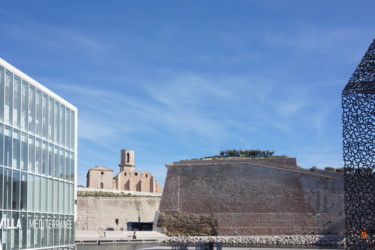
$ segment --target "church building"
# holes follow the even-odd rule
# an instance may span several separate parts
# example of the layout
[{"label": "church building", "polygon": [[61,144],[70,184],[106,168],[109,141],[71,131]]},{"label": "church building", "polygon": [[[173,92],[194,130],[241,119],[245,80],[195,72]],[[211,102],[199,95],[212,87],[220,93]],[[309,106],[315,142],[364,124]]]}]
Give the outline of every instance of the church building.
[{"label": "church building", "polygon": [[87,176],[87,187],[90,188],[131,191],[141,192],[160,193],[162,192],[161,185],[157,183],[155,177],[151,173],[147,172],[142,173],[135,169],[134,150],[121,150],[121,163],[119,164],[120,172],[113,178],[113,170],[102,166],[97,166],[94,168],[89,169]]}]

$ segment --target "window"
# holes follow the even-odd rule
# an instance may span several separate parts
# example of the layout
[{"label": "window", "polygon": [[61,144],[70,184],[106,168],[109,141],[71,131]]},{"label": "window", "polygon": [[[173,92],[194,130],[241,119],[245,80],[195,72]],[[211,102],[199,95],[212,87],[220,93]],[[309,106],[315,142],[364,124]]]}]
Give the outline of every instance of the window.
[{"label": "window", "polygon": [[66,125],[65,120],[65,109],[64,105],[61,105],[60,114],[60,127],[61,125],[60,132],[60,144],[63,146],[65,146],[65,129]]},{"label": "window", "polygon": [[53,146],[54,145],[50,144],[48,146],[48,165],[49,173],[47,173],[51,176],[54,176],[55,167],[54,166],[54,153]]},{"label": "window", "polygon": [[13,103],[13,74],[7,71],[5,75],[5,96],[4,115],[4,119],[5,123],[12,124],[13,118],[12,119]]},{"label": "window", "polygon": [[35,170],[35,138],[33,136],[29,136],[28,143],[28,169],[30,172],[34,172]]},{"label": "window", "polygon": [[18,169],[20,169],[20,131],[16,130],[14,130],[13,135],[13,157],[12,164],[13,168]]},{"label": "window", "polygon": [[27,194],[27,207],[29,211],[34,211],[35,199],[35,176],[31,174],[28,175],[27,189],[28,193]]},{"label": "window", "polygon": [[12,165],[12,131],[10,127],[5,127],[5,131],[4,131],[5,136],[4,143],[4,166],[11,167]]},{"label": "window", "polygon": [[60,167],[59,169],[60,164],[58,163],[60,163],[59,148],[56,146],[54,150],[55,168],[55,175],[53,176],[58,177],[60,176]]},{"label": "window", "polygon": [[35,131],[35,88],[31,86],[29,86],[29,107],[28,114],[29,112],[28,119],[28,128],[31,133],[34,133]]},{"label": "window", "polygon": [[51,97],[49,100],[48,109],[48,138],[51,142],[52,141],[54,140],[54,135],[53,131],[54,127],[54,101]]},{"label": "window", "polygon": [[64,151],[61,147],[60,150],[60,177],[61,179],[65,178],[65,156]]},{"label": "window", "polygon": [[48,99],[47,95],[44,94],[43,96],[42,103],[42,120],[43,138],[46,139],[47,139],[48,135],[48,114],[49,116],[48,109]]},{"label": "window", "polygon": [[27,174],[25,173],[21,173],[21,177],[20,194],[20,209],[22,210],[26,210],[27,206]]},{"label": "window", "polygon": [[21,128],[25,130],[28,128],[28,83],[24,81],[22,81],[21,92]]},{"label": "window", "polygon": [[41,140],[37,138],[35,141],[35,173],[36,173],[40,174],[41,172],[42,153],[42,151]]},{"label": "window", "polygon": [[14,82],[13,91],[14,89],[13,98],[13,125],[20,127],[21,115],[21,80],[19,77],[15,76],[14,78]]},{"label": "window", "polygon": [[12,183],[12,171],[9,169],[4,168],[4,198],[4,209],[6,209],[10,210],[11,208],[11,201]]},{"label": "window", "polygon": [[54,118],[54,133],[55,143],[59,144],[60,142],[60,104],[59,102],[55,102],[54,109],[55,107]]},{"label": "window", "polygon": [[100,184],[100,189],[103,189],[104,187],[104,183],[102,181]]},{"label": "window", "polygon": [[43,141],[42,148],[42,174],[47,175],[49,173],[48,164],[48,145],[46,141]]},{"label": "window", "polygon": [[42,95],[41,91],[37,90],[36,95],[36,113],[35,120],[36,134],[39,136],[43,135],[42,134]]},{"label": "window", "polygon": [[12,209],[19,210],[20,206],[20,172],[18,171],[13,171],[13,183],[12,202]]},{"label": "window", "polygon": [[27,133],[22,133],[21,138],[21,151],[20,156],[21,154],[20,161],[20,168],[25,171],[27,170],[28,154]]}]

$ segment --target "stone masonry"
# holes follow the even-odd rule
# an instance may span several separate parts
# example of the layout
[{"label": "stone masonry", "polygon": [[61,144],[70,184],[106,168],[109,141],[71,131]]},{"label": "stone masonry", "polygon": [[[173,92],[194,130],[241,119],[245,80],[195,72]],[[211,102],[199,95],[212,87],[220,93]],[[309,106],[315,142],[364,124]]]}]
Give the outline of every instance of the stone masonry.
[{"label": "stone masonry", "polygon": [[344,207],[343,174],[325,171],[310,171],[297,168],[296,160],[292,158],[276,158],[274,159],[236,159],[214,160],[196,160],[176,162],[167,166],[168,170],[164,191],[162,196],[158,226],[165,227],[168,235],[269,235],[344,234]]},{"label": "stone masonry", "polygon": [[[104,230],[107,228],[113,228],[116,230],[122,230],[126,227],[128,221],[137,222],[139,214],[141,222],[154,222],[156,214],[158,210],[160,202],[160,197],[86,197],[78,197],[77,212],[77,222],[76,226],[77,230]],[[116,225],[116,218],[118,223]]]}]

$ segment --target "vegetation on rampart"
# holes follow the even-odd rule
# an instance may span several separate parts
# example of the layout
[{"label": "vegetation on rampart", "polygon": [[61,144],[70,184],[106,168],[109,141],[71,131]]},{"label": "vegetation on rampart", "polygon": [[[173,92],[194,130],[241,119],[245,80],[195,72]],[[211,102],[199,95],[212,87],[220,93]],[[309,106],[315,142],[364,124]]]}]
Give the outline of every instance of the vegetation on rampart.
[{"label": "vegetation on rampart", "polygon": [[[324,168],[325,171],[338,172],[340,173],[345,171],[344,170],[343,168],[336,168],[328,166]],[[322,170],[320,169],[319,169],[315,166],[314,166],[310,168],[310,172],[311,171]]]},{"label": "vegetation on rampart", "polygon": [[192,160],[212,159],[217,159],[236,158],[287,158],[287,156],[283,155],[278,156],[274,155],[274,151],[264,150],[253,149],[245,150],[232,149],[228,149],[226,150],[220,151],[219,155],[204,157],[198,159],[194,159]]}]

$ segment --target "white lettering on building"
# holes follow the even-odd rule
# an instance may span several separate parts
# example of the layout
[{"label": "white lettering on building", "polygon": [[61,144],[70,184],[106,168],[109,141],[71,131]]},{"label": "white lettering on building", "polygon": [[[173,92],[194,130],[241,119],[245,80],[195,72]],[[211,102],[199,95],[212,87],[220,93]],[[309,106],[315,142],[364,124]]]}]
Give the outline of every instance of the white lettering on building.
[{"label": "white lettering on building", "polygon": [[22,229],[21,222],[19,218],[16,224],[15,221],[13,218],[10,218],[2,217],[0,221],[0,229],[8,230],[13,229]]},{"label": "white lettering on building", "polygon": [[[36,219],[29,219],[28,222],[28,229],[72,229],[73,223],[71,219],[65,220],[60,220],[42,219],[38,219],[34,218]],[[14,220],[16,219],[10,218],[2,217],[0,221],[0,229],[7,230],[22,229],[22,224],[20,219]]]},{"label": "white lettering on building", "polygon": [[35,229],[72,229],[72,224],[73,226],[72,220],[60,220],[40,219],[29,219],[28,222],[28,228]]}]

